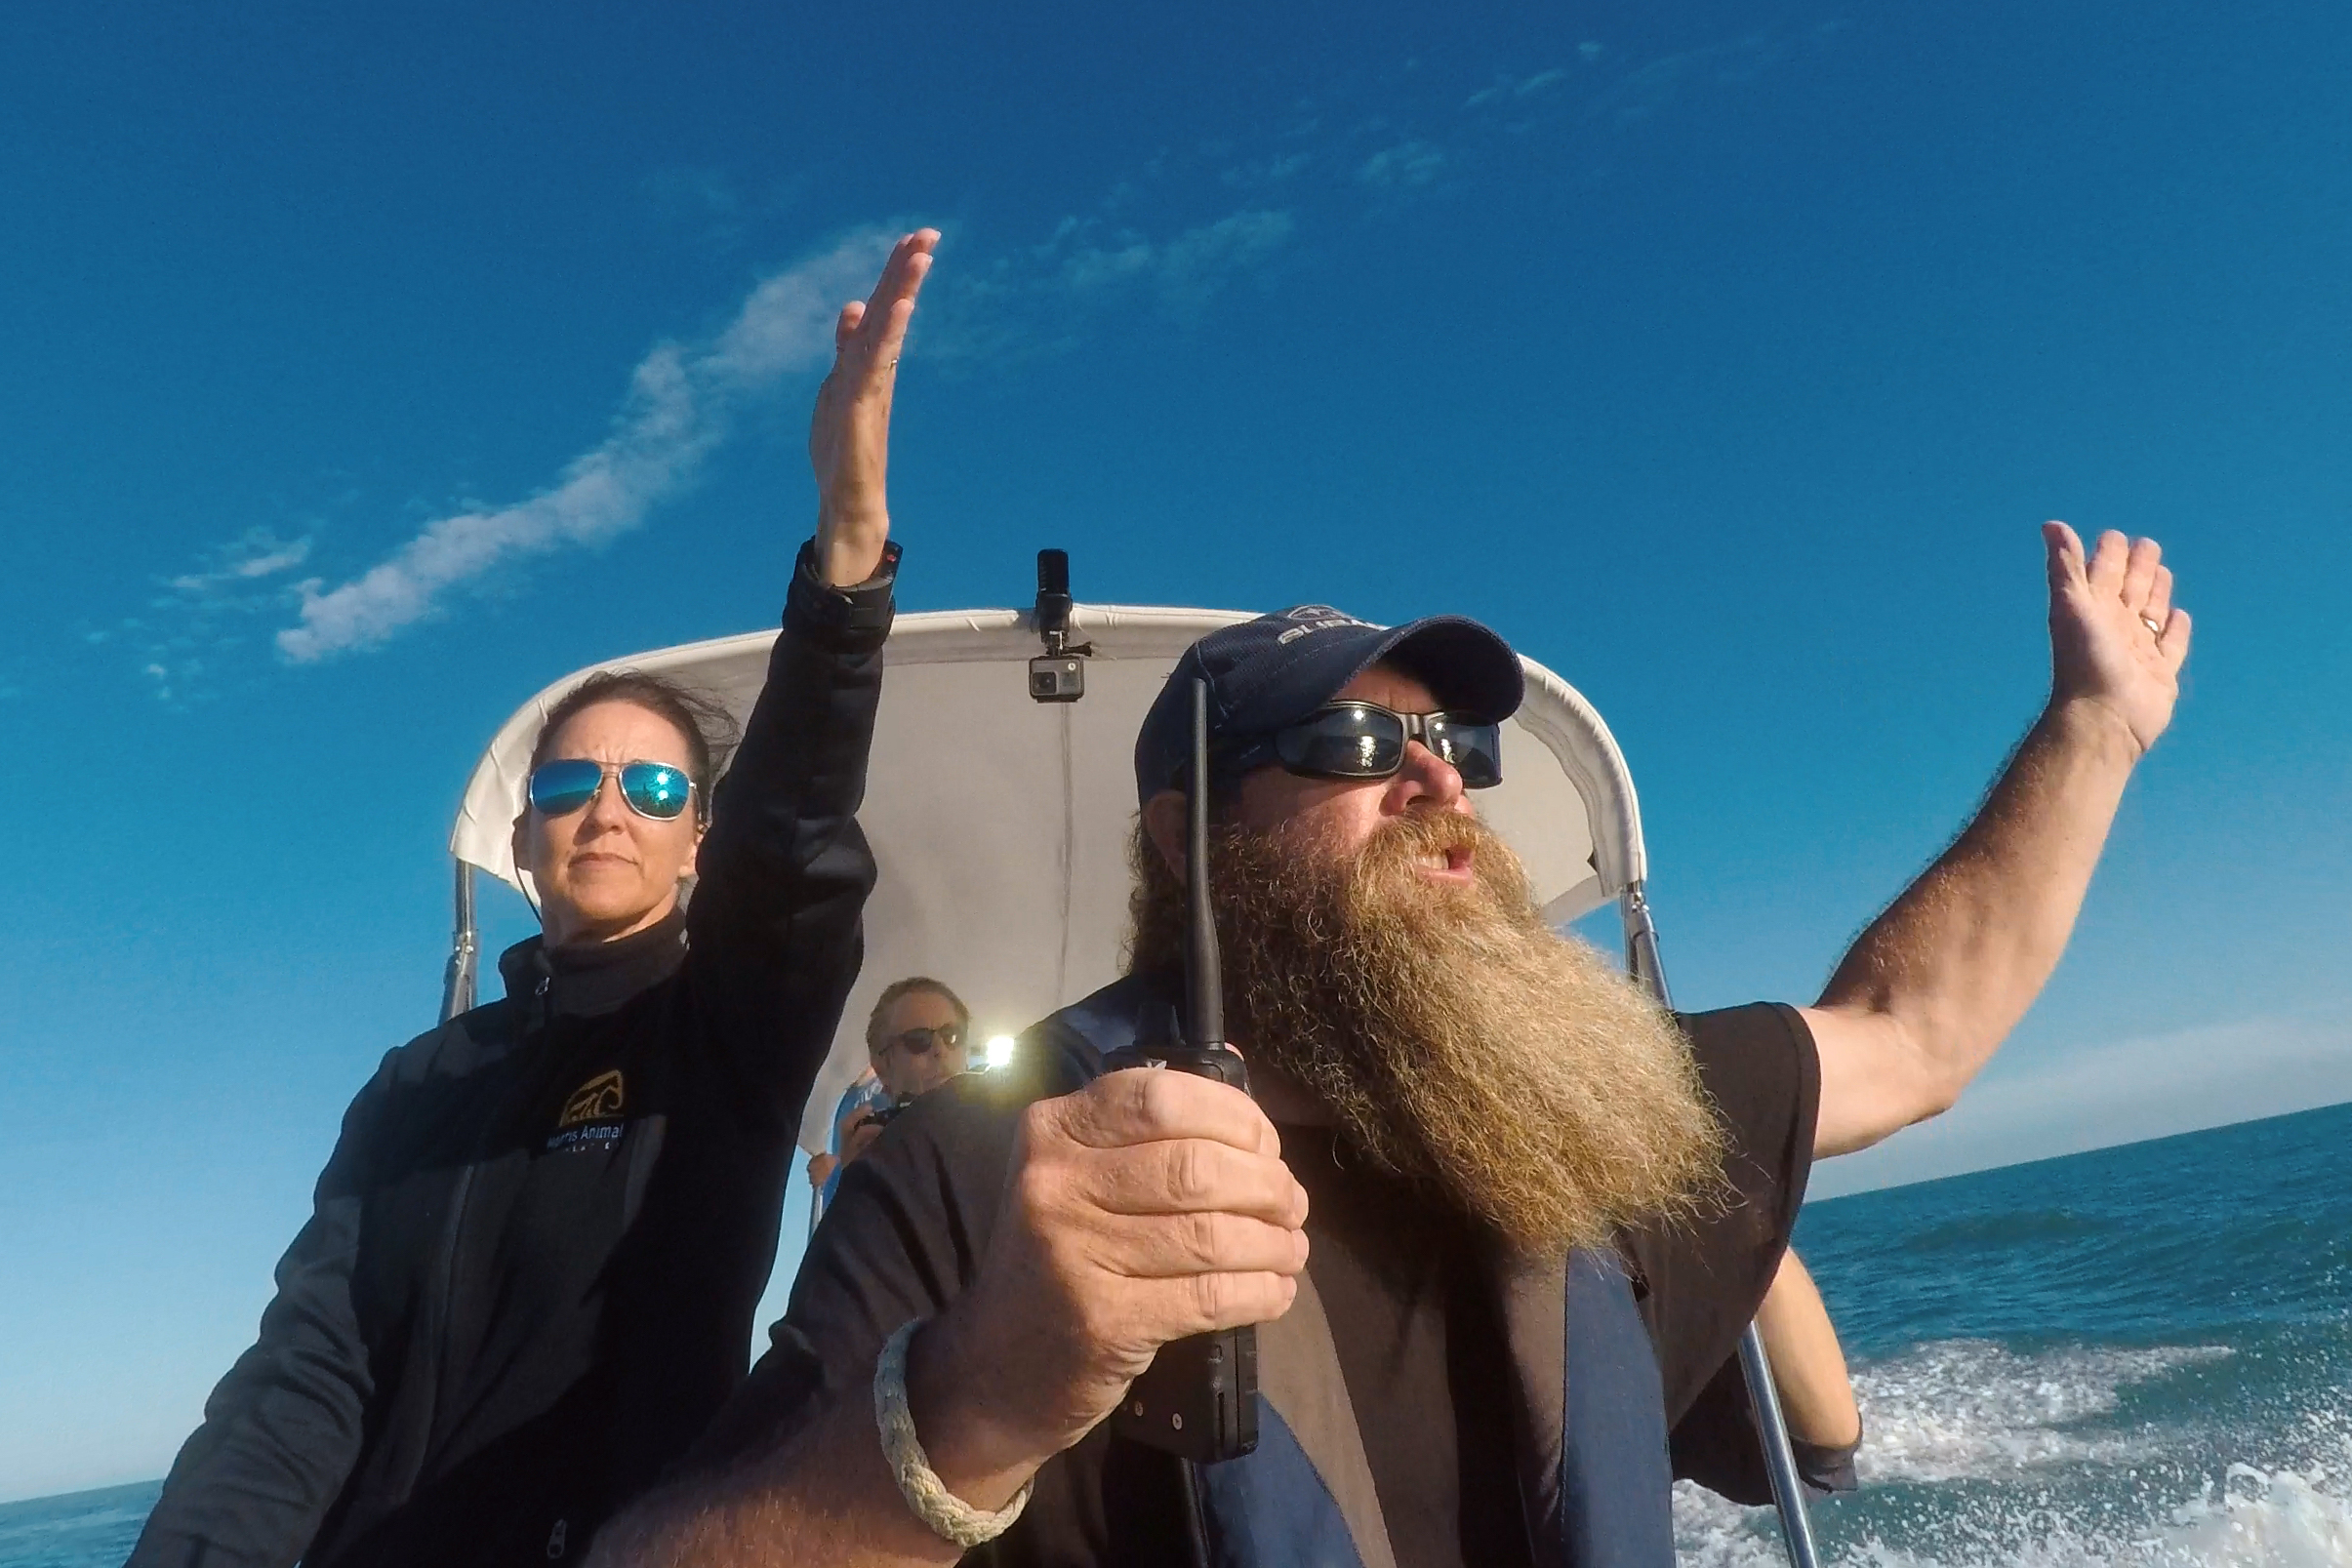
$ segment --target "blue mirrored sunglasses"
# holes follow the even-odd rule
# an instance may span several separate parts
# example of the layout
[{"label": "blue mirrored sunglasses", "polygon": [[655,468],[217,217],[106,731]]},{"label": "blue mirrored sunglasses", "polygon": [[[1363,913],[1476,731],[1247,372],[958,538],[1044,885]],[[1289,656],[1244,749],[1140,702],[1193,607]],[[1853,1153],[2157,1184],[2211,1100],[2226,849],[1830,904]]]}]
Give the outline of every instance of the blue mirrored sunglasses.
[{"label": "blue mirrored sunglasses", "polygon": [[591,804],[609,774],[619,776],[622,797],[629,809],[644,818],[670,822],[686,811],[695,787],[687,773],[670,765],[647,761],[608,764],[589,759],[553,759],[540,765],[530,776],[528,789],[530,804],[546,818],[565,817]]}]

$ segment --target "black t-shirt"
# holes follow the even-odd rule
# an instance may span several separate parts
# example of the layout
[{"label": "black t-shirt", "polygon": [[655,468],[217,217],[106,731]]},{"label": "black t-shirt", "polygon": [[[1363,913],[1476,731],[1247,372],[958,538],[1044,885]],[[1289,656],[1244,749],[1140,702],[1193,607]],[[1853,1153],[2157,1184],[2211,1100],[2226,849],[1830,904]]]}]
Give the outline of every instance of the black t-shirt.
[{"label": "black t-shirt", "polygon": [[[1525,1561],[1506,1407],[1509,1367],[1468,1257],[1472,1228],[1360,1169],[1333,1165],[1326,1136],[1285,1128],[1285,1154],[1311,1195],[1311,1275],[1322,1301],[1399,1564]],[[1021,1104],[1078,1087],[1082,1073],[1043,1051],[1018,1068],[958,1079],[917,1102],[851,1167],[808,1250],[772,1347],[697,1451],[696,1466],[715,1466],[785,1441],[825,1396],[864,1399],[882,1341],[908,1320],[936,1314],[972,1280],[994,1225]],[[1628,1235],[1623,1249],[1658,1360],[1679,1472],[1711,1484],[1750,1420],[1744,1405],[1701,1395],[1728,1360],[1778,1266],[1809,1169],[1819,1078],[1811,1038],[1794,1009],[1760,1004],[1680,1020],[1729,1137],[1724,1199],[1698,1217]],[[1034,1568],[1188,1562],[1174,1463],[1096,1431],[1040,1470],[1033,1498],[1015,1527],[965,1561]]]},{"label": "black t-shirt", "polygon": [[1309,1271],[1330,1327],[1351,1404],[1359,1414],[1364,1451],[1397,1560],[1413,1568],[1505,1568],[1528,1562],[1510,1431],[1511,1371],[1500,1319],[1480,1262],[1476,1232],[1421,1186],[1371,1168],[1324,1128],[1279,1126],[1284,1161],[1309,1193]]}]

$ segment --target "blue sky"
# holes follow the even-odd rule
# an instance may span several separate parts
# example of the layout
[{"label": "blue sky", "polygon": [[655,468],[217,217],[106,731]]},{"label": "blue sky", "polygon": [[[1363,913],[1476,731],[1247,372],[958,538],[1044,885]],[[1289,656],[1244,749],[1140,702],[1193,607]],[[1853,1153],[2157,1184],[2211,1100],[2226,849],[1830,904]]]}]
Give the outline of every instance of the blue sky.
[{"label": "blue sky", "polygon": [[800,452],[825,313],[883,234],[920,220],[948,233],[902,381],[893,488],[910,609],[1020,602],[1039,544],[1067,545],[1085,598],[1252,607],[1323,599],[1374,618],[1470,610],[1583,688],[1614,726],[1642,787],[1670,972],[1686,1006],[1811,996],[1846,940],[1953,831],[2043,696],[2039,520],[2159,536],[2199,627],[2180,717],[2132,788],[2068,962],[1971,1104],[1819,1179],[1827,1191],[2352,1098],[2352,20],[2324,5],[1181,7],[677,8],[242,5],[231,14],[22,0],[0,15],[0,316],[9,326],[0,395],[0,708],[21,780],[0,962],[0,1498],[157,1475],[254,1324],[345,1104],[385,1049],[430,1023],[447,928],[446,834],[470,759],[523,696],[594,658],[768,624],[814,501]]}]

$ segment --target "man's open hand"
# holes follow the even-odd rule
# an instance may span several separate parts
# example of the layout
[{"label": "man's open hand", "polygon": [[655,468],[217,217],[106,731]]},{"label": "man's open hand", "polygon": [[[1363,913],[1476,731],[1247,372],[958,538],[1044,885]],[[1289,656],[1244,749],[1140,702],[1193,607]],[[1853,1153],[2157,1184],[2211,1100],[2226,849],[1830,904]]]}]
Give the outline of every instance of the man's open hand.
[{"label": "man's open hand", "polygon": [[941,235],[928,228],[904,236],[893,249],[871,299],[846,304],[836,320],[836,359],[819,391],[810,434],[810,456],[821,498],[815,546],[819,573],[828,584],[846,587],[869,580],[879,567],[889,529],[886,481],[890,415],[896,369],[916,300]]},{"label": "man's open hand", "polygon": [[1039,1463],[1075,1443],[1111,1412],[1161,1345],[1187,1336],[1275,1319],[1289,1308],[1306,1257],[1306,1194],[1281,1162],[1275,1128],[1245,1093],[1200,1077],[1160,1068],[1111,1072],[1080,1092],[1029,1106],[1016,1143],[1001,1209],[972,1286],[915,1340],[909,1390],[916,1427],[941,1477],[975,1507],[998,1507]]},{"label": "man's open hand", "polygon": [[2081,541],[2067,524],[2053,521],[2043,526],[2048,556],[2053,704],[2080,700],[2098,704],[2122,721],[2143,754],[2168,726],[2178,695],[2178,673],[2188,654],[2192,623],[2186,611],[2172,605],[2172,577],[2154,540],[2128,541],[2121,532],[2105,532],[2088,562]]}]

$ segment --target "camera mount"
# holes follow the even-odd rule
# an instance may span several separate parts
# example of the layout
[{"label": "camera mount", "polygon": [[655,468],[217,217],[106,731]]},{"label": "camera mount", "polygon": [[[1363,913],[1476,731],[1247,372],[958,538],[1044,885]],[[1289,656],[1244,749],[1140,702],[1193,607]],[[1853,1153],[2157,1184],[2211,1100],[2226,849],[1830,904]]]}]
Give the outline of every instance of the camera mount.
[{"label": "camera mount", "polygon": [[1037,703],[1071,703],[1084,697],[1084,660],[1094,652],[1090,644],[1071,641],[1071,619],[1074,603],[1069,584],[1069,562],[1066,550],[1047,548],[1037,554],[1037,588],[1033,617],[1045,652],[1029,662],[1029,695]]}]

